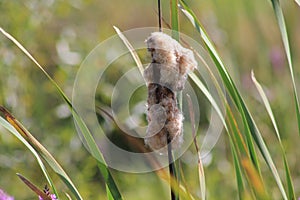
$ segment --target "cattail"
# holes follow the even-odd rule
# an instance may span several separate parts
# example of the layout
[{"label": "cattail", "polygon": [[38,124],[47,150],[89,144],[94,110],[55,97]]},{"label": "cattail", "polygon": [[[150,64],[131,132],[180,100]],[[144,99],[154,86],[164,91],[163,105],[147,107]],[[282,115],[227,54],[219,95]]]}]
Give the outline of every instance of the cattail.
[{"label": "cattail", "polygon": [[148,126],[145,140],[145,144],[149,146],[151,149],[165,152],[168,141],[172,141],[172,148],[174,149],[179,147],[183,141],[182,133],[183,125],[183,116],[178,107],[176,96],[177,92],[183,90],[187,78],[188,72],[193,70],[197,65],[192,51],[181,46],[178,42],[162,32],[153,32],[146,41],[147,43],[148,51],[151,52],[152,61],[144,72],[144,77],[147,83],[148,89],[148,98],[147,102],[148,106],[148,115],[147,113]]}]

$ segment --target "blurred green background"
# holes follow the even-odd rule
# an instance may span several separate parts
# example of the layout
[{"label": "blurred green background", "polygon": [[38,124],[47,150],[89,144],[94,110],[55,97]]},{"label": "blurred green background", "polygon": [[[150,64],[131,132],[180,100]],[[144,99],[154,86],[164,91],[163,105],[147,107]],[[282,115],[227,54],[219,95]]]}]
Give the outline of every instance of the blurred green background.
[{"label": "blurred green background", "polygon": [[[191,6],[213,40],[221,56],[238,86],[264,137],[278,168],[283,169],[276,138],[268,116],[251,81],[250,73],[253,68],[258,80],[263,84],[277,119],[291,169],[296,195],[300,196],[300,176],[299,165],[300,149],[290,76],[277,24],[269,1],[254,0],[250,1],[226,0],[203,1],[188,0],[187,3]],[[156,0],[114,0],[110,1],[98,0],[22,0],[0,0],[0,26],[23,44],[71,98],[74,78],[82,61],[97,44],[115,34],[113,24],[123,30],[128,30],[133,28],[157,26]],[[59,94],[46,78],[23,53],[1,34],[0,39],[0,103],[10,110],[46,147],[64,167],[85,199],[105,199],[105,187],[94,160],[83,147],[76,132],[72,118]],[[20,172],[42,188],[46,181],[33,157],[19,141],[0,127],[0,187],[18,199],[33,199],[34,195],[14,174]],[[217,144],[204,163],[209,199],[237,199],[237,190],[231,155],[227,135],[223,133]],[[157,177],[155,173],[133,174],[114,171],[112,172],[125,199],[168,199],[168,185]],[[300,9],[294,1],[283,1],[282,5],[285,15],[292,53],[297,87],[300,93],[299,77],[300,69]],[[184,163],[183,167],[188,186],[193,194],[200,196],[200,191],[196,175],[197,165]],[[107,74],[106,89],[100,90],[98,96],[101,103],[108,104],[109,98],[106,94],[106,90],[110,90],[118,77],[119,70]],[[185,17],[180,12],[180,31],[199,41],[200,37]],[[263,175],[270,178],[267,183],[272,199],[280,199],[280,194],[263,161]],[[169,1],[163,1],[163,17],[169,22]],[[63,183],[54,174],[54,180],[61,192],[68,192]],[[209,121],[204,111],[201,127],[205,127]]]}]

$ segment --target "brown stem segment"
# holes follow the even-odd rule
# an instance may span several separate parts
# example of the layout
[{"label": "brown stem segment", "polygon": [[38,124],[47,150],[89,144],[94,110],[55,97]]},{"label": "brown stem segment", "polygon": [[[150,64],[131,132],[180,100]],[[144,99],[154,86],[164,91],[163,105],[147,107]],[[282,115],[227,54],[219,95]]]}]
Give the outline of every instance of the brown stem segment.
[{"label": "brown stem segment", "polygon": [[158,17],[159,27],[158,25],[159,28],[159,32],[162,32],[162,21],[161,6],[161,2],[162,1],[158,0],[158,15],[159,19]]},{"label": "brown stem segment", "polygon": [[[147,40],[147,47],[150,53],[151,53],[152,61],[144,72],[144,77],[147,83],[148,89],[148,111],[147,115],[148,125],[145,142],[152,150],[156,150],[163,153],[168,153],[169,164],[170,180],[176,176],[174,161],[172,150],[178,148],[183,141],[182,133],[183,125],[183,116],[179,108],[178,108],[176,96],[177,92],[183,90],[187,77],[188,72],[194,69],[197,65],[191,50],[182,47],[178,42],[162,32],[153,32]],[[175,191],[171,187],[171,200],[176,199]]]},{"label": "brown stem segment", "polygon": [[172,142],[172,149],[178,148],[183,142],[182,132],[183,124],[182,126],[183,117],[179,108],[176,97],[177,93],[183,89],[185,84],[188,72],[194,69],[197,63],[194,59],[192,51],[181,46],[178,42],[162,32],[153,32],[147,40],[148,51],[151,53],[152,61],[143,73],[148,86],[148,116],[147,114],[148,126],[145,140],[145,144],[149,146],[152,150],[157,150],[163,153],[167,153],[167,147],[170,142]]}]

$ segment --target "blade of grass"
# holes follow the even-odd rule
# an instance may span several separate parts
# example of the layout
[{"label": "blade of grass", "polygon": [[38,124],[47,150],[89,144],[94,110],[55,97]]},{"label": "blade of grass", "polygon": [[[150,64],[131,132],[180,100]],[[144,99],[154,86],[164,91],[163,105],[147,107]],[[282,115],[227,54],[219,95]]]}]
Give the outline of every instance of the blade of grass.
[{"label": "blade of grass", "polygon": [[179,41],[179,28],[178,11],[178,0],[170,0],[171,16],[171,22],[172,36],[175,40]]},{"label": "blade of grass", "polygon": [[254,192],[253,195],[256,194],[258,197],[258,195],[259,194],[255,193],[256,189],[255,183],[250,181],[252,181],[251,177],[248,176],[250,175],[243,167],[243,171],[241,168],[241,164],[242,165],[241,161],[245,161],[246,159],[249,164],[250,162],[250,157],[243,139],[236,123],[236,121],[228,104],[226,106],[228,115],[227,122],[229,125],[230,130],[228,133],[231,150],[234,162],[235,171],[238,190],[239,195],[239,199],[249,199],[246,195],[250,195],[249,191],[245,189],[243,178],[243,174],[246,174],[245,178],[250,186],[251,191]]},{"label": "blade of grass", "polygon": [[[203,65],[205,66],[209,73],[214,83],[214,84],[218,90],[219,95],[222,97],[223,102],[226,106],[226,113],[230,114],[229,115],[228,122],[230,125],[231,130],[233,130],[234,135],[230,135],[231,131],[229,131],[222,115],[219,108],[210,94],[207,90],[203,83],[200,80],[193,72],[189,76],[204,94],[206,97],[211,103],[216,110],[222,121],[227,132],[228,132],[232,147],[233,157],[238,158],[237,154],[238,155],[241,156],[241,154],[236,152],[241,152],[248,157],[249,157],[249,153],[247,150],[246,145],[242,136],[238,128],[238,126],[235,120],[231,110],[219,84],[215,76],[212,72],[205,59],[197,52],[183,39],[180,40],[189,48],[193,50],[195,55],[199,58]],[[239,196],[240,198],[244,198],[247,193],[248,195],[247,191],[243,190],[243,185],[241,188],[240,185],[242,182],[241,174],[242,175],[241,171],[236,171],[241,169],[239,168],[240,164],[235,162],[235,166],[237,178],[237,182],[239,189]],[[234,141],[233,143],[231,138],[233,138],[235,142]],[[249,178],[247,178],[247,179],[249,183]],[[170,27],[168,24],[166,25]]]},{"label": "blade of grass", "polygon": [[190,200],[195,200],[195,199],[187,190],[182,184],[178,183],[178,181],[173,177],[169,177],[169,175],[166,171],[166,170],[161,169],[156,171],[157,175],[163,180],[169,183],[170,183],[171,186],[173,190],[177,190],[176,193],[180,193],[179,194],[183,199]]},{"label": "blade of grass", "polygon": [[257,157],[252,140],[252,136],[255,141],[261,153],[270,169],[277,184],[284,199],[287,199],[286,193],[277,170],[259,130],[256,125],[248,109],[231,78],[224,65],[207,34],[205,32],[201,24],[193,12],[183,0],[180,0],[182,12],[186,15],[191,22],[199,33],[200,33],[201,37],[206,45],[208,51],[214,62],[229,93],[235,104],[239,110],[242,118],[245,130],[245,134],[248,147],[252,161],[258,171],[261,177],[260,169]]},{"label": "blade of grass", "polygon": [[279,142],[282,148],[281,138],[279,132],[279,128],[278,130],[277,124],[275,120],[275,118],[272,111],[271,107],[266,95],[263,90],[262,86],[260,84],[256,79],[253,71],[251,71],[251,78],[257,90],[263,101],[265,107],[270,117],[275,130],[276,136],[279,141]]},{"label": "blade of grass", "polygon": [[[207,62],[197,51],[195,51],[193,47],[188,44],[190,43],[186,42],[183,38],[180,38],[181,42],[183,42],[184,46],[187,48],[191,49],[194,53],[195,56],[201,61],[203,65],[207,70],[220,96],[222,101],[226,106],[226,114],[228,111],[232,119],[233,123],[232,122],[233,127],[236,127],[234,133],[235,131],[235,134],[233,138],[237,138],[236,142],[234,144],[238,143],[240,147],[245,147],[243,148],[247,153],[248,156],[250,154],[247,152],[246,145],[236,123],[232,114],[231,109],[229,106],[223,90],[222,91],[221,87]],[[226,123],[223,115],[220,108],[210,93],[199,78],[198,79],[197,75],[193,72],[188,74],[191,79],[206,97],[216,111],[222,122],[227,132],[230,134]],[[172,27],[163,19],[164,22],[168,28]]]},{"label": "blade of grass", "polygon": [[116,200],[121,200],[122,198],[121,194],[110,172],[102,154],[101,153],[94,139],[86,125],[80,116],[72,109],[73,116],[76,122],[86,141],[91,154],[97,161],[98,167],[104,179],[107,186],[108,187],[105,188],[109,190],[106,190],[108,196],[112,196]]},{"label": "blade of grass", "polygon": [[[0,124],[7,130],[20,140],[32,153],[36,159],[46,179],[52,190],[57,197],[59,197],[59,196],[50,176],[43,163],[39,155],[33,147],[25,140],[13,126],[0,116]],[[0,110],[2,113],[6,113],[6,109],[4,107],[0,106]]]},{"label": "blade of grass", "polygon": [[243,167],[248,175],[249,178],[251,183],[252,183],[254,191],[258,198],[258,199],[262,199],[266,200],[269,199],[265,188],[261,178],[258,173],[256,169],[254,168],[253,163],[249,162],[251,161],[247,159],[242,159],[241,162]]},{"label": "blade of grass", "polygon": [[[246,146],[245,142],[240,132],[237,124],[235,120],[230,107],[229,106],[225,96],[216,78],[208,64],[206,60],[196,51],[181,37],[181,40],[187,48],[189,48],[193,50],[195,56],[200,59],[203,65],[207,70],[213,81],[223,102],[226,106],[226,114],[227,112],[229,117],[227,120],[229,125],[230,131],[227,126],[227,125],[218,105],[217,104],[214,99],[201,81],[195,73],[190,73],[189,76],[191,79],[207,98],[213,107],[217,112],[228,134],[230,141],[231,148],[232,152],[235,162],[234,164],[236,173],[237,183],[239,194],[239,198],[242,199],[247,198],[247,195],[249,195],[248,191],[245,190],[243,184],[242,173],[238,159],[241,154],[240,152],[248,157],[249,157],[249,153]],[[164,19],[164,23],[170,28],[170,26]],[[250,178],[247,178],[248,183]],[[234,142],[231,141],[233,137]],[[233,134],[230,133],[233,132]]]},{"label": "blade of grass", "polygon": [[[178,10],[178,0],[170,0],[170,9],[171,17],[170,15],[171,20],[172,38],[178,41],[179,41],[180,37],[179,33],[179,29]],[[180,183],[180,172],[179,168],[180,164],[180,159],[177,159],[179,160],[173,162],[172,165],[169,166],[170,170],[170,174],[172,174],[177,181],[177,183]],[[181,91],[177,93],[177,98],[180,111],[182,111],[182,91]],[[179,200],[179,196],[178,194],[174,194],[175,198],[173,199]],[[169,151],[172,157],[172,151],[170,148],[170,151]]]},{"label": "blade of grass", "polygon": [[44,158],[49,165],[59,176],[69,188],[76,197],[76,198],[81,200],[82,198],[74,184],[73,184],[71,180],[63,169],[50,153],[48,152],[44,146],[39,143],[39,142],[19,121],[6,110],[2,111],[5,115],[7,121],[16,129],[23,139],[25,139],[37,152],[39,154]]},{"label": "blade of grass", "polygon": [[193,143],[194,143],[197,154],[198,164],[198,175],[200,186],[201,196],[202,200],[205,200],[206,198],[206,191],[205,176],[203,167],[201,159],[201,155],[200,150],[198,146],[196,135],[195,124],[195,116],[192,102],[191,97],[187,94],[188,105],[190,118],[191,122],[192,130],[192,134],[194,139]]},{"label": "blade of grass", "polygon": [[284,162],[286,177],[287,184],[288,188],[288,195],[289,199],[296,199],[295,197],[294,188],[292,180],[290,173],[288,164],[285,152],[281,139],[279,131],[272,109],[265,93],[262,87],[258,81],[256,79],[253,70],[251,73],[251,77],[254,84],[255,84],[256,88],[260,95],[263,101],[265,107],[272,122],[273,126],[275,130],[276,136],[279,142],[281,148],[281,152]]},{"label": "blade of grass", "polygon": [[228,128],[223,115],[220,108],[219,107],[214,99],[205,86],[198,77],[194,73],[190,73],[189,76],[206,97],[213,107],[217,113],[221,120],[226,130],[228,130]]},{"label": "blade of grass", "polygon": [[291,55],[289,42],[287,30],[286,28],[284,16],[280,5],[279,0],[271,0],[274,12],[277,20],[281,35],[285,51],[288,62],[289,69],[292,81],[293,88],[293,92],[295,104],[297,120],[298,124],[298,132],[300,136],[300,114],[299,103],[296,85],[295,82],[294,74],[293,70],[292,57]]},{"label": "blade of grass", "polygon": [[233,142],[233,144],[236,145],[236,150],[239,156],[244,155],[250,158],[249,152],[246,146],[246,144],[242,135],[239,129],[236,121],[233,114],[231,109],[227,103],[226,108],[228,115],[227,122],[229,125],[231,131],[229,132],[229,136],[232,131],[233,133],[232,137],[231,135]]},{"label": "blade of grass", "polygon": [[233,158],[235,171],[237,184],[238,189],[239,199],[242,199],[243,195],[245,190],[243,181],[241,168],[239,163],[238,156],[233,143],[231,137],[229,137],[230,139],[230,145]]},{"label": "blade of grass", "polygon": [[[233,137],[236,141],[232,144],[238,144],[238,146],[241,147],[236,149],[243,149],[247,156],[250,153],[247,151],[245,142],[239,130],[238,131],[238,126],[235,120],[230,107],[229,106],[223,90],[222,90],[220,85],[217,80],[216,76],[213,73],[210,66],[208,64],[206,60],[196,51],[194,49],[191,45],[182,38],[180,38],[181,41],[185,47],[191,49],[194,53],[195,56],[201,61],[203,65],[209,73],[210,76],[220,96],[222,101],[226,106],[226,113],[228,113],[228,111],[231,118],[229,121],[232,122],[231,126],[235,128]],[[220,108],[210,93],[199,78],[198,79],[197,75],[193,72],[188,75],[191,79],[206,97],[216,111],[222,122],[225,128],[227,133],[230,134],[230,132],[227,127],[227,125],[224,118],[225,114],[223,116]],[[163,21],[168,28],[172,28],[171,27],[163,18]]]},{"label": "blade of grass", "polygon": [[21,174],[17,173],[17,175],[29,188],[39,196],[42,197],[43,200],[53,200],[41,190],[32,183],[27,179],[23,176]]},{"label": "blade of grass", "polygon": [[[186,47],[191,49],[194,51],[194,55],[200,60],[209,73],[209,74],[212,79],[214,84],[218,91],[218,93],[221,97],[221,99],[226,106],[226,112],[229,116],[227,119],[229,125],[230,131],[228,128],[224,118],[219,107],[212,96],[198,77],[195,73],[190,73],[189,76],[194,82],[206,97],[217,112],[228,134],[230,142],[232,152],[235,162],[234,164],[236,173],[237,183],[239,194],[239,198],[242,199],[248,194],[243,185],[242,172],[240,167],[240,163],[238,161],[238,155],[241,156],[241,153],[249,158],[249,153],[246,146],[245,142],[240,132],[237,124],[232,113],[222,89],[206,60],[196,51],[183,39],[181,37],[181,41],[185,44]],[[170,26],[164,21],[169,28]],[[233,132],[233,134],[230,133]]]},{"label": "blade of grass", "polygon": [[110,192],[114,198],[115,199],[117,200],[122,199],[121,193],[119,191],[114,180],[102,155],[92,135],[87,127],[85,123],[82,119],[77,113],[74,109],[72,104],[68,97],[67,97],[59,86],[36,60],[15,38],[8,33],[6,32],[0,27],[0,32],[6,37],[14,43],[29,59],[34,62],[37,67],[44,73],[48,79],[54,86],[62,97],[65,102],[67,103],[80,130],[86,141],[91,153],[93,157],[97,159],[99,169],[107,184],[109,189],[107,192]]},{"label": "blade of grass", "polygon": [[251,128],[247,122],[247,121],[244,110],[243,111],[241,99],[239,99],[239,96],[236,88],[233,83],[233,82],[224,65],[208,36],[205,32],[200,23],[193,12],[192,12],[184,1],[180,0],[182,6],[180,7],[182,11],[188,18],[192,23],[196,29],[200,34],[206,46],[208,51],[214,62],[217,68],[226,87],[235,103],[239,109],[241,113],[243,122],[245,127],[245,134],[247,139],[247,143],[251,158],[256,167],[258,171],[260,170],[257,157],[252,140],[251,136],[250,135]]},{"label": "blade of grass", "polygon": [[133,58],[136,63],[139,70],[142,75],[143,75],[144,68],[143,67],[141,60],[140,60],[138,55],[130,43],[127,39],[116,26],[113,26],[113,27],[120,38],[126,46],[130,52]]},{"label": "blade of grass", "polygon": [[291,199],[296,199],[294,190],[294,186],[292,181],[292,177],[290,173],[290,168],[289,168],[286,156],[284,156],[283,159],[284,159],[284,163],[285,169],[286,179],[288,190],[288,198]]},{"label": "blade of grass", "polygon": [[244,111],[242,107],[242,102],[240,101],[238,93],[236,88],[234,85],[232,80],[218,54],[208,36],[205,32],[197,18],[184,1],[180,0],[182,6],[180,7],[182,11],[188,18],[192,23],[196,29],[200,34],[206,46],[209,53],[218,69],[224,83],[232,98],[239,109],[240,112],[242,116],[243,124],[244,122],[245,134],[247,143],[251,158],[256,167],[256,168],[259,172],[260,170],[257,157],[251,136],[250,135],[251,128],[247,122],[246,116]]},{"label": "blade of grass", "polygon": [[73,200],[72,199],[68,193],[65,193],[65,194],[69,200]]}]

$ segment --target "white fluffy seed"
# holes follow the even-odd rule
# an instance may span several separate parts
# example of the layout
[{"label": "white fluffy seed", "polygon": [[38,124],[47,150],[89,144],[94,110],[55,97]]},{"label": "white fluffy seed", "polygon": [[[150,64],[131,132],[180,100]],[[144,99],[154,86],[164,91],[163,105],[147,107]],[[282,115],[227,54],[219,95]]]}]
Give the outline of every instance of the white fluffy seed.
[{"label": "white fluffy seed", "polygon": [[146,40],[148,49],[151,53],[152,61],[143,73],[148,86],[148,116],[147,114],[148,126],[145,140],[145,144],[154,150],[157,150],[161,152],[167,152],[168,138],[172,143],[172,149],[179,148],[183,141],[183,116],[177,106],[176,93],[184,88],[188,73],[194,69],[197,65],[197,64],[192,51],[181,46],[178,42],[162,32],[156,32],[151,34],[149,38]]},{"label": "white fluffy seed", "polygon": [[197,64],[192,51],[181,46],[177,41],[173,39],[168,35],[161,32],[155,32],[150,35],[146,41],[148,49],[151,53],[152,59],[152,63],[145,69],[144,76],[148,84],[149,83],[153,83],[154,79],[153,74],[153,68],[156,64],[160,71],[160,75],[159,84],[168,87],[173,90],[178,91],[183,89],[186,81],[187,75],[190,71],[194,70]]}]

